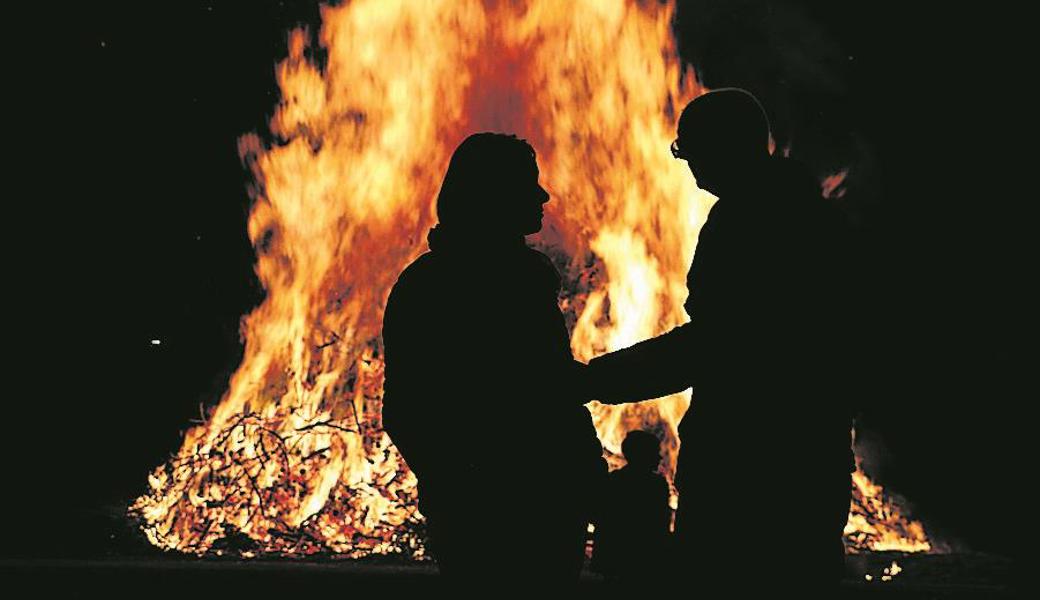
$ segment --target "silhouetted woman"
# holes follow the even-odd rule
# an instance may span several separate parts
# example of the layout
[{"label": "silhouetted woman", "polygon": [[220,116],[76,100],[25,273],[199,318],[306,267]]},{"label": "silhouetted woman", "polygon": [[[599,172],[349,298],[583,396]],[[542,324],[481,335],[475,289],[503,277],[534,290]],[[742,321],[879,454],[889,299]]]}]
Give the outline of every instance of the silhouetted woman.
[{"label": "silhouetted woman", "polygon": [[525,245],[524,236],[539,231],[548,194],[539,184],[534,151],[526,142],[510,135],[482,133],[468,137],[452,155],[437,201],[439,224],[428,233],[430,250],[404,270],[390,294],[384,318],[386,373],[383,425],[419,479],[420,510],[427,517],[431,548],[444,576],[455,581],[487,582],[502,571],[522,571],[526,584],[575,580],[582,564],[587,501],[584,495],[604,464],[589,414],[566,385],[575,369],[565,324],[558,306],[560,277],[547,257]]}]

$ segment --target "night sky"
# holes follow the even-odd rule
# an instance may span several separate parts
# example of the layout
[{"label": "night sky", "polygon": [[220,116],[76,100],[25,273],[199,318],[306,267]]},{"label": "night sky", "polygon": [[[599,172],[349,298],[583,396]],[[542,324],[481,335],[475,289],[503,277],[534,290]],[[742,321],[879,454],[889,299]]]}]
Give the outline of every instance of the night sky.
[{"label": "night sky", "polygon": [[[29,102],[45,119],[11,117],[17,126],[29,126],[17,176],[35,190],[26,202],[10,197],[19,219],[8,240],[18,308],[10,328],[19,344],[12,377],[15,433],[5,439],[12,469],[4,503],[28,513],[12,530],[24,540],[55,527],[46,515],[59,514],[65,523],[100,506],[117,505],[144,489],[146,473],[179,445],[183,428],[221,394],[240,357],[237,321],[264,297],[251,267],[254,256],[245,232],[248,177],[237,156],[236,138],[249,131],[263,131],[277,101],[273,67],[284,55],[287,31],[298,23],[319,23],[314,2],[187,2],[98,4],[63,13],[59,25],[32,27],[26,83]],[[858,224],[871,257],[871,318],[879,328],[868,373],[878,401],[863,412],[860,429],[871,439],[878,479],[911,499],[922,517],[977,549],[1006,550],[1014,537],[1006,504],[1013,461],[1011,424],[1020,421],[1010,409],[1018,394],[1008,377],[1018,322],[1006,276],[1013,271],[1012,221],[1003,198],[1009,164],[996,143],[997,121],[1007,118],[1003,98],[979,90],[996,76],[991,48],[978,38],[985,24],[969,8],[958,14],[877,2],[697,1],[680,2],[676,26],[683,58],[697,66],[709,87],[736,85],[754,90],[767,106],[778,139],[820,172],[851,164],[854,174],[844,202]],[[33,25],[54,21],[41,14]]]}]

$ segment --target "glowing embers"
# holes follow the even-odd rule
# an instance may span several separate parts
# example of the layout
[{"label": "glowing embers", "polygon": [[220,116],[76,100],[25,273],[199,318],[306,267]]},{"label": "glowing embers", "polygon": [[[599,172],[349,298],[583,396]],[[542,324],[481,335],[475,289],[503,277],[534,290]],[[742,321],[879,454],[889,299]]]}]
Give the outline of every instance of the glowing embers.
[{"label": "glowing embers", "polygon": [[928,552],[934,549],[921,523],[904,517],[897,503],[886,495],[882,487],[872,482],[861,469],[857,457],[857,468],[853,475],[853,492],[849,516],[844,532],[846,549],[851,552],[878,551]]},{"label": "glowing embers", "polygon": [[[273,403],[260,412],[244,411],[219,431],[198,427],[188,434],[189,441],[197,435],[216,434],[186,444],[177,458],[156,469],[149,478],[151,493],[138,499],[130,511],[142,521],[143,530],[154,545],[196,553],[232,553],[249,556],[259,553],[308,554],[328,552],[358,556],[401,552],[419,559],[424,555],[420,536],[413,531],[422,517],[415,512],[415,480],[379,426],[379,417],[365,407],[378,407],[378,397],[362,396],[347,405],[352,414],[346,419],[334,419],[329,412],[311,413],[303,406],[287,410]],[[379,392],[382,378],[382,363],[368,355],[358,361],[359,388]],[[348,465],[350,457],[364,454],[363,465]],[[353,479],[341,482],[348,473]],[[363,450],[351,447],[363,443]]]}]

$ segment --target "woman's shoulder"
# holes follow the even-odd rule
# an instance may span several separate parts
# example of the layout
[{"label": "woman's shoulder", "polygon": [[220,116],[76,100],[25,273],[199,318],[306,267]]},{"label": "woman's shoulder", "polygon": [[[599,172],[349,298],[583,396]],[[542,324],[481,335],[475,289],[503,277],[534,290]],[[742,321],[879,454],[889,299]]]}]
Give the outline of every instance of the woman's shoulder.
[{"label": "woman's shoulder", "polygon": [[400,273],[397,280],[392,287],[389,301],[393,303],[409,298],[428,294],[430,290],[437,289],[445,278],[443,266],[431,252],[426,252],[411,263]]},{"label": "woman's shoulder", "polygon": [[395,290],[401,288],[417,283],[428,277],[433,266],[432,261],[432,253],[426,252],[418,257],[403,269],[394,285]]},{"label": "woman's shoulder", "polygon": [[437,252],[428,252],[418,257],[401,272],[391,292],[391,297],[422,295],[468,286],[469,282],[479,282],[486,287],[493,287],[510,281],[510,286],[519,283],[525,286],[532,286],[557,293],[561,285],[561,278],[552,260],[541,251],[525,246],[519,252],[504,254],[482,254],[477,252],[461,260],[459,256],[439,256]]},{"label": "woman's shoulder", "polygon": [[[389,292],[384,313],[384,331],[388,323],[411,322],[454,314],[454,311],[464,306],[466,283],[459,277],[458,269],[447,263],[433,253],[427,252],[417,258],[402,271]],[[431,321],[427,326],[435,326]]]}]

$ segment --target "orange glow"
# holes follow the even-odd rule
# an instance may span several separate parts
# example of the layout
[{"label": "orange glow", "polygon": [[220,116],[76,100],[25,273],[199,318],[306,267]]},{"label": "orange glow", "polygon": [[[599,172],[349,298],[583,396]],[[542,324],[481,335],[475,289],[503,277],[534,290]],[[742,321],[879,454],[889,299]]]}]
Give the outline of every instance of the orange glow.
[{"label": "orange glow", "polygon": [[[669,4],[615,0],[488,2],[477,0],[357,0],[322,9],[322,25],[315,43],[305,28],[290,33],[287,56],[276,68],[281,97],[267,133],[243,135],[238,148],[254,179],[248,233],[257,251],[256,273],[267,291],[266,300],[240,323],[245,355],[222,398],[202,424],[190,429],[175,457],[149,475],[149,489],[129,509],[153,544],[189,553],[390,554],[424,557],[416,503],[416,479],[381,428],[382,368],[379,333],[386,297],[400,270],[426,249],[425,234],[434,221],[433,202],[451,151],[469,133],[486,130],[515,132],[536,147],[544,184],[555,199],[547,206],[546,229],[531,241],[559,260],[567,291],[560,304],[573,327],[572,348],[581,361],[623,347],[684,323],[685,277],[713,197],[697,188],[686,166],[669,154],[678,111],[703,90],[678,60]],[[656,429],[665,439],[664,469],[670,480],[678,452],[677,424],[692,400],[687,393],[624,407],[588,406],[612,466],[627,430]],[[847,537],[853,549],[930,550],[923,527],[900,516],[871,481],[859,471]],[[310,52],[317,44],[328,52],[320,66]]]},{"label": "orange glow", "polygon": [[825,198],[841,198],[846,194],[845,184],[848,173],[848,169],[843,169],[835,173],[825,177],[821,183],[822,193]]}]

